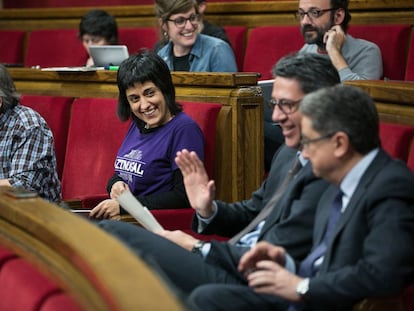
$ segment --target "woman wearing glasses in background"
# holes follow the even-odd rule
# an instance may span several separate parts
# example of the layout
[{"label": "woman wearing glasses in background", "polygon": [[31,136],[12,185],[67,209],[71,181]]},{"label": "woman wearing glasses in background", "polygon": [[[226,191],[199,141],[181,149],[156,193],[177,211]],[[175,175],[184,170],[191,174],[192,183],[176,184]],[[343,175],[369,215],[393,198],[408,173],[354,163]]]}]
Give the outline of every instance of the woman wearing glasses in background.
[{"label": "woman wearing glasses in background", "polygon": [[156,15],[159,21],[161,36],[161,41],[169,42],[158,51],[158,55],[167,63],[170,70],[175,71],[227,72],[237,72],[237,67],[233,51],[227,43],[220,39],[200,34],[200,28],[201,18],[196,0],[156,0]]}]

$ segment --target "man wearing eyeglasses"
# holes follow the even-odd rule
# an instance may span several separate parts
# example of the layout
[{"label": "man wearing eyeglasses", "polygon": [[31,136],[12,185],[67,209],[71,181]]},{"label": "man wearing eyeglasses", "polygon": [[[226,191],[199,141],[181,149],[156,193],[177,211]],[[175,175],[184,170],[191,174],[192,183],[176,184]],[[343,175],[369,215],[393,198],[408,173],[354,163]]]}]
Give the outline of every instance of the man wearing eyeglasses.
[{"label": "man wearing eyeglasses", "polygon": [[[212,241],[208,244],[181,231],[162,231],[157,235],[137,226],[115,221],[100,222],[101,227],[119,238],[137,253],[147,255],[181,291],[188,295],[197,286],[211,283],[242,284],[247,285],[247,280],[237,269],[238,262],[242,255],[259,241],[263,240],[284,246],[295,259],[302,259],[310,250],[315,207],[320,196],[326,188],[327,183],[315,177],[309,164],[301,156],[299,151],[301,137],[299,103],[305,94],[324,87],[340,83],[339,75],[329,60],[314,54],[294,54],[282,58],[273,69],[275,80],[272,93],[273,119],[281,125],[285,139],[285,144],[275,156],[267,179],[249,200],[232,203],[214,200],[214,181],[209,179],[202,163],[195,153],[183,150],[177,154],[176,161],[183,174],[186,191],[191,204],[197,213],[193,219],[193,231],[202,234],[217,234],[232,238],[227,242]],[[292,176],[289,182],[285,182],[287,176]],[[289,172],[293,166],[298,170]],[[262,215],[268,211],[268,215]]]},{"label": "man wearing eyeglasses", "polygon": [[371,42],[365,40],[353,38],[351,35],[347,34],[348,26],[351,17],[348,7],[349,0],[299,0],[299,10],[295,14],[296,19],[300,22],[301,31],[305,41],[305,44],[300,51],[302,53],[316,53],[328,56],[339,73],[341,81],[352,80],[371,80],[381,79],[383,72],[381,51],[378,46]]},{"label": "man wearing eyeglasses", "polygon": [[[304,97],[300,106],[303,156],[311,161],[313,172],[331,184],[321,197],[317,209],[313,236],[314,242],[312,250],[305,259],[295,265],[290,265],[291,261],[287,251],[281,247],[267,242],[259,242],[241,258],[238,269],[246,274],[250,286],[230,285],[205,285],[192,294],[196,303],[202,310],[217,310],[236,311],[245,310],[276,311],[280,310],[297,311],[301,310],[324,311],[328,310],[349,311],[362,299],[387,297],[400,294],[414,279],[414,192],[414,175],[402,161],[392,159],[380,146],[378,115],[373,100],[359,88],[345,85],[339,85],[319,90]],[[227,304],[217,304],[227,299]]]}]

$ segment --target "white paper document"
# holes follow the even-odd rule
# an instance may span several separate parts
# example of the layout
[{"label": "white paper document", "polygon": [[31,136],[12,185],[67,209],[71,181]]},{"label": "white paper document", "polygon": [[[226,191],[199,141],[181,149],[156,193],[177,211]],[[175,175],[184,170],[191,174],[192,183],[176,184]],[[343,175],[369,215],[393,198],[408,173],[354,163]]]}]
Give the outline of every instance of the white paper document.
[{"label": "white paper document", "polygon": [[139,222],[142,226],[148,230],[152,231],[163,230],[163,228],[148,209],[141,204],[132,194],[130,191],[125,191],[119,196],[118,196],[117,200],[124,209]]}]

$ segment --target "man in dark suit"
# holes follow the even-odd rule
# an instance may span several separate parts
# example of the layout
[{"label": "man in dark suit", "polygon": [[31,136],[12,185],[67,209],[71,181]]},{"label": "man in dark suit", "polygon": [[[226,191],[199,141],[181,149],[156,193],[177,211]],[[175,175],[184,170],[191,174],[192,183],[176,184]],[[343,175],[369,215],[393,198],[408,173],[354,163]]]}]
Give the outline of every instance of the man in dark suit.
[{"label": "man in dark suit", "polygon": [[[213,233],[229,236],[236,234],[250,223],[263,210],[269,211],[270,215],[264,218],[230,243],[214,241],[206,243],[180,231],[162,231],[157,235],[133,225],[113,221],[99,223],[101,227],[119,238],[145,259],[155,262],[159,269],[179,288],[187,294],[196,286],[208,283],[220,283],[247,284],[244,275],[237,270],[237,264],[241,256],[260,239],[283,245],[297,259],[302,259],[308,252],[311,246],[312,228],[316,204],[320,196],[327,186],[326,182],[315,177],[309,165],[298,153],[300,141],[300,114],[298,110],[299,103],[305,94],[320,88],[339,83],[339,76],[330,62],[321,57],[313,55],[296,55],[288,56],[279,61],[274,68],[275,82],[273,92],[273,119],[281,125],[287,143],[274,158],[273,164],[268,178],[249,200],[230,204],[214,200],[214,181],[209,181],[203,165],[196,154],[184,150],[177,155],[176,162],[182,171],[187,194],[196,214],[193,227],[197,232],[206,234]],[[283,182],[293,164],[299,159],[303,167],[291,181],[282,187]],[[275,192],[281,188],[279,201],[274,202]]]},{"label": "man in dark suit", "polygon": [[284,248],[261,241],[241,258],[238,268],[246,274],[249,286],[213,285],[200,287],[193,292],[191,299],[204,310],[307,310],[351,310],[354,304],[365,298],[399,294],[406,286],[414,281],[414,176],[404,163],[392,159],[381,149],[378,128],[378,116],[372,99],[360,89],[351,86],[339,85],[306,95],[301,104],[302,154],[310,160],[314,173],[332,184],[323,195],[318,205],[313,236],[314,245],[312,251],[295,269],[288,252]]}]

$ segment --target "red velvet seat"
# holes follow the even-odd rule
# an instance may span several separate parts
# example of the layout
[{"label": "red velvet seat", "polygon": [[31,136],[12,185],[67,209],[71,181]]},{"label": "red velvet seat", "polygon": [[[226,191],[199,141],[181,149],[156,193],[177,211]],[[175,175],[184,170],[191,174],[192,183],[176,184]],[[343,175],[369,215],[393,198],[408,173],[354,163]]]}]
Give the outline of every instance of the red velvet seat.
[{"label": "red velvet seat", "polygon": [[145,48],[152,49],[158,40],[158,30],[154,27],[138,27],[134,28],[119,28],[119,44],[125,44],[128,48],[128,50],[130,55],[138,52],[140,49]]},{"label": "red velvet seat", "polygon": [[[57,285],[26,261],[20,258],[7,261],[1,269],[0,278],[1,289],[0,298],[0,310],[21,311],[34,311],[39,310],[44,302],[51,296],[61,291],[57,286]],[[67,310],[64,305],[60,305],[59,310]],[[78,308],[76,309],[72,308],[70,310],[81,310]]]},{"label": "red velvet seat", "polygon": [[62,178],[62,196],[64,200],[77,199],[81,199],[98,195],[97,199],[90,202],[88,208],[92,207],[103,198],[107,197],[106,186],[108,179],[113,175],[115,158],[129,125],[129,122],[121,122],[118,118],[116,113],[117,105],[117,99],[105,98],[79,98],[73,102],[68,134],[65,162]]},{"label": "red velvet seat", "polygon": [[243,26],[224,26],[225,31],[230,41],[233,50],[235,55],[237,66],[239,71],[242,71],[245,52],[245,46],[247,31],[247,27]]},{"label": "red velvet seat", "polygon": [[22,65],[23,63],[24,42],[25,38],[25,31],[21,30],[0,30],[0,63],[12,65]]},{"label": "red velvet seat", "polygon": [[245,53],[243,71],[248,72],[259,72],[261,75],[260,79],[263,80],[272,79],[272,75],[271,71],[275,63],[282,57],[292,52],[298,51],[303,46],[304,42],[299,26],[263,26],[252,29],[248,38]]},{"label": "red velvet seat", "polygon": [[46,67],[67,66],[81,66],[86,63],[87,53],[77,36],[78,30],[74,29],[58,29],[54,30],[48,29],[42,29],[40,30],[35,30],[30,33],[27,40],[26,53],[24,64],[29,67],[34,66]]},{"label": "red velvet seat", "polygon": [[380,135],[382,147],[386,150],[391,157],[400,159],[405,162],[407,161],[410,146],[414,137],[414,127],[394,123],[380,122]]},{"label": "red velvet seat", "polygon": [[383,74],[384,78],[396,80],[404,80],[405,76],[406,60],[406,56],[411,28],[411,26],[402,24],[400,25],[384,24],[382,25],[350,25],[349,32],[353,37],[368,40],[378,45],[382,53],[383,63]]},{"label": "red velvet seat", "polygon": [[409,48],[407,57],[407,61],[405,73],[405,80],[410,81],[414,81],[414,31],[412,30],[411,32]]},{"label": "red velvet seat", "polygon": [[57,169],[59,178],[62,177],[65,156],[68,131],[71,110],[71,106],[73,101],[72,97],[38,95],[23,95],[21,98],[21,104],[30,107],[39,113],[45,120],[49,126],[54,136],[54,140],[57,164]]}]

